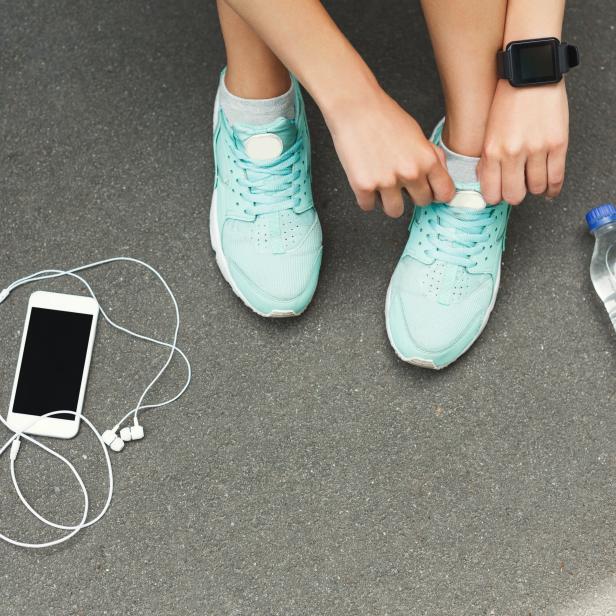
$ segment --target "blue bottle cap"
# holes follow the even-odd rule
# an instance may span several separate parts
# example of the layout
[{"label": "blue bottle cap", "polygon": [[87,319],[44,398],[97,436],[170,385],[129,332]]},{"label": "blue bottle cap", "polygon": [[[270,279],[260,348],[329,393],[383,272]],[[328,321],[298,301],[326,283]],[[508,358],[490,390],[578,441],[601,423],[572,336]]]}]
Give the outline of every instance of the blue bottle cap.
[{"label": "blue bottle cap", "polygon": [[606,224],[616,222],[616,206],[610,203],[595,207],[586,213],[585,217],[589,231],[591,232]]}]

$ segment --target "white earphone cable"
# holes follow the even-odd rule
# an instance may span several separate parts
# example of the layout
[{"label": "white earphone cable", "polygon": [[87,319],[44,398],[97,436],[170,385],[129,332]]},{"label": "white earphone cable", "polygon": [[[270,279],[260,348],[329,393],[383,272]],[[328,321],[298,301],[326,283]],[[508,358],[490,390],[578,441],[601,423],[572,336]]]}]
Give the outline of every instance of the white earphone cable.
[{"label": "white earphone cable", "polygon": [[[179,399],[190,385],[192,373],[190,362],[184,353],[177,345],[180,322],[179,308],[175,296],[165,280],[157,270],[141,260],[129,257],[114,257],[67,270],[48,269],[37,272],[16,280],[0,293],[0,304],[16,288],[33,282],[65,276],[70,276],[80,281],[99,305],[99,309],[104,319],[114,328],[136,338],[171,349],[162,367],[147,386],[139,398],[136,406],[126,413],[113,429],[101,435],[92,422],[83,414],[81,418],[92,431],[103,448],[108,474],[108,489],[105,504],[96,516],[88,521],[89,499],[87,490],[79,473],[68,459],[25,432],[13,430],[0,414],[0,422],[14,433],[0,449],[0,458],[10,446],[10,464],[12,481],[18,497],[31,514],[48,526],[70,532],[55,540],[38,543],[30,543],[13,539],[0,532],[0,539],[16,546],[30,548],[42,548],[54,546],[67,541],[81,530],[94,524],[104,516],[110,505],[113,493],[113,472],[107,445],[112,443],[105,441],[105,434],[110,433],[118,439],[116,433],[123,423],[132,416],[134,426],[140,429],[138,415],[141,410],[160,408],[168,405]],[[162,341],[131,330],[113,321],[103,309],[89,283],[76,273],[115,262],[129,262],[145,267],[159,279],[172,301],[176,319],[173,337],[171,342]],[[77,480],[84,497],[84,508],[80,522],[76,526],[59,524],[49,520],[37,511],[26,499],[18,484],[15,468],[15,462],[20,448],[21,438],[31,442],[67,465]],[[178,392],[170,398],[161,402],[144,404],[144,400],[151,389],[166,371],[175,353],[179,354],[187,368],[186,380]],[[57,410],[35,418],[29,427],[47,417],[62,413],[76,414],[73,410]]]}]

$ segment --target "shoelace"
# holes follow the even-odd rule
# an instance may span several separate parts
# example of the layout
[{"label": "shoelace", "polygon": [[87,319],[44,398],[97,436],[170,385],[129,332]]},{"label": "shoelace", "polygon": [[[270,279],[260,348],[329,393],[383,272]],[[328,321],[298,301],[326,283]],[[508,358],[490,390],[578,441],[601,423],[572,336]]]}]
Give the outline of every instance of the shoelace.
[{"label": "shoelace", "polygon": [[427,234],[427,239],[432,247],[425,250],[427,255],[435,259],[464,267],[473,267],[477,265],[476,257],[486,249],[486,243],[490,238],[490,229],[496,223],[495,208],[489,207],[479,211],[466,210],[461,208],[453,208],[444,204],[433,205],[434,212],[427,221],[433,231]]},{"label": "shoelace", "polygon": [[244,200],[252,204],[251,210],[245,210],[246,214],[258,215],[277,212],[295,207],[300,204],[299,192],[302,186],[296,181],[301,177],[301,173],[297,166],[301,159],[302,138],[298,137],[297,142],[279,157],[271,161],[256,162],[246,156],[245,152],[235,144],[232,144],[237,166],[246,172],[238,180],[241,195]]}]

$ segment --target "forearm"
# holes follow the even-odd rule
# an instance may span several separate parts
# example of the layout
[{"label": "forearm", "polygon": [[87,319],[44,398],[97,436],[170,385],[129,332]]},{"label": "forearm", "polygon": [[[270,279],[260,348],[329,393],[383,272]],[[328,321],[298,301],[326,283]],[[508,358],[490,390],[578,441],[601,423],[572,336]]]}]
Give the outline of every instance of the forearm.
[{"label": "forearm", "polygon": [[341,32],[318,0],[225,0],[258,34],[282,62],[293,72],[315,100],[326,117],[355,99],[374,92],[378,87],[371,71]]},{"label": "forearm", "polygon": [[[546,194],[553,198],[560,193],[564,179],[566,155],[568,143],[568,105],[564,80],[554,84],[519,88],[511,86],[507,80],[501,79],[498,84],[490,114],[479,172],[482,190],[488,203],[497,203],[501,198],[512,204],[519,204],[524,198],[527,190],[536,195]],[[561,38],[565,4],[565,0],[509,0],[506,19],[503,47],[512,41],[548,37]]]},{"label": "forearm", "polygon": [[380,88],[372,72],[337,27],[318,0],[224,0],[244,20],[283,64],[294,73],[316,101],[328,125],[340,160],[359,205],[366,210],[373,209],[379,192],[384,210],[391,216],[400,216],[404,210],[403,192],[407,192],[417,205],[426,205],[433,201],[448,202],[455,193],[455,188],[446,170],[441,150],[427,140],[418,123]]},{"label": "forearm", "polygon": [[561,38],[565,4],[565,0],[509,0],[507,11],[504,40],[504,47],[511,41],[535,38],[552,37]]}]

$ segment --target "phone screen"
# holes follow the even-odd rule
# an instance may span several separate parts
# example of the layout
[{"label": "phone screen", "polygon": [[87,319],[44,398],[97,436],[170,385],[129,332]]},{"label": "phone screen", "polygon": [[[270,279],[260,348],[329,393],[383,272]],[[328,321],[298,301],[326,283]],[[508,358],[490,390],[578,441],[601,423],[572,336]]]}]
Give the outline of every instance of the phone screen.
[{"label": "phone screen", "polygon": [[[30,316],[13,406],[13,412],[39,416],[57,410],[77,410],[92,325],[93,316],[88,314],[33,307]],[[64,413],[52,416],[51,419],[58,418],[72,421],[76,416]]]}]

